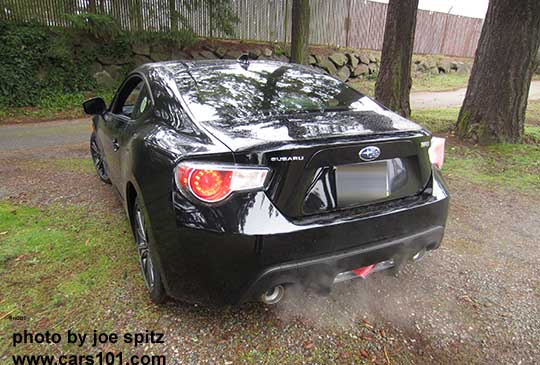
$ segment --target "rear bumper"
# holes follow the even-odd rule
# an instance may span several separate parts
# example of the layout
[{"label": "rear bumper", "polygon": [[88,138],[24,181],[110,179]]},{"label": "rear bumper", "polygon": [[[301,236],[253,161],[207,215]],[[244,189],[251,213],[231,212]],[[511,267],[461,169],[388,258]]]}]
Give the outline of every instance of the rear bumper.
[{"label": "rear bumper", "polygon": [[357,268],[392,260],[397,265],[411,258],[418,252],[422,250],[432,250],[438,247],[443,239],[444,227],[438,226],[430,229],[403,237],[366,244],[343,252],[327,255],[313,259],[302,260],[273,267],[263,272],[246,291],[241,301],[246,301],[256,298],[269,289],[280,284],[298,284],[304,287],[321,292],[329,292],[338,275]]},{"label": "rear bumper", "polygon": [[157,257],[166,289],[171,296],[182,300],[210,305],[236,304],[258,298],[264,292],[273,286],[286,283],[297,284],[323,291],[329,290],[337,274],[390,259],[398,261],[407,259],[423,248],[430,250],[437,248],[442,240],[448,212],[448,193],[440,173],[435,171],[432,181],[424,194],[415,198],[384,206],[377,210],[367,209],[329,218],[325,217],[300,224],[287,219],[274,207],[263,192],[255,193],[246,199],[246,205],[236,204],[236,210],[227,210],[227,205],[205,211],[191,211],[185,206],[180,206],[174,199],[170,210],[162,210],[163,205],[148,206],[149,217],[155,217],[151,223],[151,239],[156,243]]}]

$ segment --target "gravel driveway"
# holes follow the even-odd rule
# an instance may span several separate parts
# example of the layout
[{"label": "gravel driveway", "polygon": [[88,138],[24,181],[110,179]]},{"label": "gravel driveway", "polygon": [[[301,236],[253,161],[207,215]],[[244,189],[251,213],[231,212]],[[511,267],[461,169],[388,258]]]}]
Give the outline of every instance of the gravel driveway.
[{"label": "gravel driveway", "polygon": [[[539,248],[540,224],[540,207],[537,196],[472,184],[457,176],[449,177],[452,197],[447,233],[441,248],[417,264],[410,264],[397,278],[380,272],[365,280],[339,284],[328,298],[293,291],[285,301],[272,308],[254,303],[224,310],[207,309],[175,302],[150,309],[156,318],[155,327],[167,331],[167,348],[158,348],[169,356],[169,363],[206,363],[272,362],[279,358],[285,363],[353,363],[359,353],[368,363],[515,363],[532,364],[540,362],[540,252]],[[37,148],[39,137],[8,130],[10,138],[4,133],[6,127],[1,128],[0,139],[0,198],[35,205],[46,205],[52,203],[77,204],[81,202],[98,202],[111,207],[118,214],[124,214],[110,186],[103,185],[92,175],[58,170],[46,176],[33,174],[32,163],[52,158],[89,158],[86,144],[60,145]],[[132,293],[124,293],[116,308],[110,308],[110,318],[101,318],[128,329],[139,328],[137,315],[130,308],[136,307],[131,302],[142,293],[138,285],[131,285]],[[89,131],[87,122],[79,121],[73,130],[84,130],[87,138]],[[75,132],[69,132],[69,142],[76,142]],[[58,143],[67,141],[66,136],[58,139]]]}]

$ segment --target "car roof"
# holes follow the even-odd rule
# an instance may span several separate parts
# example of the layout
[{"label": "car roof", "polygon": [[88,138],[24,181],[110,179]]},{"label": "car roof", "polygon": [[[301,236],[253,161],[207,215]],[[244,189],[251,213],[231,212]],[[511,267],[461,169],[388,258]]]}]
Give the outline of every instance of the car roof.
[{"label": "car roof", "polygon": [[[206,69],[210,72],[223,70],[232,67],[243,64],[241,60],[218,59],[214,60],[179,60],[148,63],[140,66],[133,71],[144,75],[150,80],[159,82],[158,77],[175,77],[184,72],[188,72],[191,70],[197,70]],[[316,74],[323,74],[322,71],[313,67],[296,64],[270,60],[249,60],[247,64],[256,64],[260,66],[268,65],[270,67],[282,66],[304,72],[310,72]],[[161,72],[152,72],[154,71],[163,71]],[[198,81],[195,77],[196,83]]]}]

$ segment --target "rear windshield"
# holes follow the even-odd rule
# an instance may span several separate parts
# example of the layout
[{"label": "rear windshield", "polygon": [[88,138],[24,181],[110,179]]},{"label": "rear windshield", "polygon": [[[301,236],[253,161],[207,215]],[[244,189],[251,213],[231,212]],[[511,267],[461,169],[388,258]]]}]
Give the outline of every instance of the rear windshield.
[{"label": "rear windshield", "polygon": [[329,76],[286,65],[253,62],[246,69],[239,64],[232,64],[218,67],[189,69],[196,83],[185,73],[177,78],[177,85],[195,118],[200,121],[208,121],[224,119],[249,118],[266,115],[350,110],[352,105],[364,96],[347,85]]}]

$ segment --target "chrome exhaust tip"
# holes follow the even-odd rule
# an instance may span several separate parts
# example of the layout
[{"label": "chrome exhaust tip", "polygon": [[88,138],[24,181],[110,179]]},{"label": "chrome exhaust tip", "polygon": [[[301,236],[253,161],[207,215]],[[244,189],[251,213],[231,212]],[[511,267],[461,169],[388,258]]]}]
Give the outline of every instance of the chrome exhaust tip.
[{"label": "chrome exhaust tip", "polygon": [[416,262],[417,262],[423,259],[425,256],[427,252],[428,251],[424,248],[423,248],[412,256],[412,260]]},{"label": "chrome exhaust tip", "polygon": [[261,301],[266,304],[268,305],[272,305],[276,304],[282,300],[284,296],[285,290],[284,286],[282,285],[277,285],[261,295]]}]

